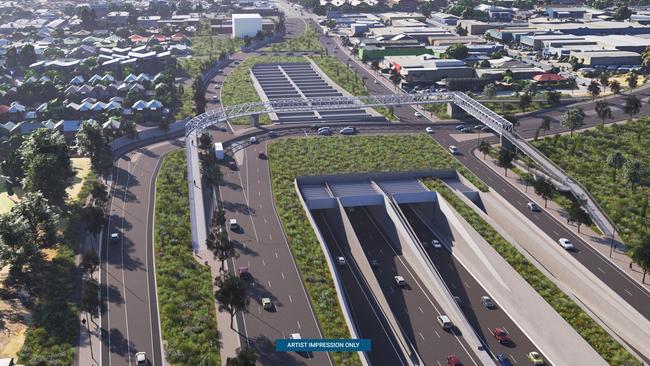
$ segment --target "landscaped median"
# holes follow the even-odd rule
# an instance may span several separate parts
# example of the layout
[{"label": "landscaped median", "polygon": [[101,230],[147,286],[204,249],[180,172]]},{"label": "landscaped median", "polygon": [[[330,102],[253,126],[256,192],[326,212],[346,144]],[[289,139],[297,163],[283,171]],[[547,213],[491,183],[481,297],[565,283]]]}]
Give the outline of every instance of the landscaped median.
[{"label": "landscaped median", "polygon": [[506,260],[567,322],[611,365],[641,365],[625,348],[614,339],[602,328],[569,297],[531,263],[492,227],[439,180],[431,178],[423,181],[430,190],[435,191],[442,195],[465,220]]},{"label": "landscaped median", "polygon": [[164,158],[156,183],[155,218],[154,234],[157,286],[160,308],[160,320],[167,362],[176,365],[220,365],[219,343],[210,269],[197,262],[193,255],[191,244],[191,232],[186,161],[186,150],[176,150]]},{"label": "landscaped median", "polygon": [[[292,251],[325,338],[349,338],[350,336],[335,294],[335,287],[327,266],[324,254],[302,208],[294,186],[296,176],[375,172],[448,169],[457,169],[474,184],[482,189],[487,190],[487,186],[463,167],[442,147],[425,134],[407,134],[409,135],[312,138],[293,138],[276,141],[268,145],[274,201]],[[332,353],[336,365],[355,365],[361,363],[355,353]]]}]

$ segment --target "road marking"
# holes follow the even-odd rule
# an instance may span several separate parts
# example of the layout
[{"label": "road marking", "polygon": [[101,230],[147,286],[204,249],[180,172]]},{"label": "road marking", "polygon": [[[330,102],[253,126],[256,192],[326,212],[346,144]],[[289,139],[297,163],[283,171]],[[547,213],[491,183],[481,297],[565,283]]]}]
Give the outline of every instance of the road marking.
[{"label": "road marking", "polygon": [[511,354],[509,354],[509,358],[512,359],[513,362],[516,363],[517,363],[517,361],[513,355]]},{"label": "road marking", "polygon": [[439,334],[435,329],[434,332],[438,338],[441,338]]},{"label": "road marking", "polygon": [[[257,171],[258,174],[260,170],[258,166]],[[255,151],[257,151],[256,149]]]},{"label": "road marking", "polygon": [[259,306],[258,308],[257,306],[258,314],[261,314],[261,310]]},{"label": "road marking", "polygon": [[623,290],[626,292],[631,296],[633,296],[633,294],[626,289]]},{"label": "road marking", "polygon": [[382,256],[384,254],[382,249],[379,249],[379,252]]},{"label": "road marking", "polygon": [[248,268],[250,269],[251,268],[250,261],[247,261]]},{"label": "road marking", "polygon": [[518,200],[516,200],[517,204],[522,205],[522,203]]},{"label": "road marking", "polygon": [[261,182],[258,178],[258,185],[261,185]]},{"label": "road marking", "polygon": [[285,276],[283,272],[281,272],[281,275],[284,280],[285,278]]},{"label": "road marking", "polygon": [[262,204],[260,204],[259,206],[260,210],[262,208]]},{"label": "road marking", "polygon": [[272,287],[271,284],[270,280],[268,281],[267,282],[270,289]]},{"label": "road marking", "polygon": [[258,191],[258,197],[261,197],[261,191]]},{"label": "road marking", "polygon": [[276,250],[274,253],[275,255],[276,260],[278,258],[278,254]]},{"label": "road marking", "polygon": [[468,282],[463,282],[467,288],[471,288],[470,287],[467,283]]},{"label": "road marking", "polygon": [[421,332],[418,332],[420,336],[422,339],[422,340],[426,340],[425,339]]},{"label": "road marking", "polygon": [[289,295],[289,300],[292,304],[293,301],[291,295]]},{"label": "road marking", "polygon": [[557,231],[553,230],[553,233],[558,236],[560,235]]},{"label": "road marking", "polygon": [[490,334],[494,335],[493,331],[489,328],[487,328],[490,333]]},{"label": "road marking", "polygon": [[596,268],[602,273],[605,274],[605,271],[603,270],[599,267]]},{"label": "road marking", "polygon": [[267,219],[265,218],[263,218],[264,223],[267,224]]},{"label": "road marking", "polygon": [[450,286],[455,289],[457,287],[452,283],[450,283]]},{"label": "road marking", "polygon": [[453,271],[454,267],[451,263],[448,263],[448,265]]},{"label": "road marking", "polygon": [[130,179],[137,165],[137,161],[134,165],[133,169],[130,169],[130,161],[127,166],[127,170],[129,173],[124,190],[124,194],[122,200],[122,221],[120,230],[123,232],[120,238],[121,262],[121,269],[124,303],[124,307],[126,322],[126,336],[128,355],[129,364],[131,364],[131,350],[130,345],[131,343],[129,329],[128,311],[127,300],[127,295],[125,279],[124,272],[124,231],[125,215],[126,199],[127,193],[129,189],[129,185]]},{"label": "road marking", "polygon": [[298,330],[299,329],[301,329],[301,326],[299,321],[297,321]]},{"label": "road marking", "polygon": [[263,258],[262,260],[262,265],[265,266],[266,266],[265,260]]},{"label": "road marking", "polygon": [[421,307],[419,305],[418,308],[419,310],[423,315],[424,313]]},{"label": "road marking", "polygon": [[442,365],[439,360],[436,360],[438,364],[438,366],[442,366]]},{"label": "road marking", "polygon": [[272,242],[273,238],[272,240],[272,236],[273,235],[269,234],[269,238]]}]

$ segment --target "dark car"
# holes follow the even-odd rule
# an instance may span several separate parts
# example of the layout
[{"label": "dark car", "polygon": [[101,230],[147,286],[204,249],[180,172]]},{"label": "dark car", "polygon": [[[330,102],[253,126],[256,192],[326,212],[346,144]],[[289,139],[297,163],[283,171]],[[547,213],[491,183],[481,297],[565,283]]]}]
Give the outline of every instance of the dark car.
[{"label": "dark car", "polygon": [[258,158],[263,160],[267,159],[267,157],[265,153],[264,152],[260,152],[258,155]]},{"label": "dark car", "polygon": [[512,366],[512,364],[508,358],[505,355],[501,354],[497,354],[496,357],[495,357],[498,364],[498,365],[503,366]]},{"label": "dark car", "polygon": [[228,165],[228,167],[232,170],[237,170],[237,165],[234,160],[233,162],[232,160],[230,161],[229,161],[227,165]]}]

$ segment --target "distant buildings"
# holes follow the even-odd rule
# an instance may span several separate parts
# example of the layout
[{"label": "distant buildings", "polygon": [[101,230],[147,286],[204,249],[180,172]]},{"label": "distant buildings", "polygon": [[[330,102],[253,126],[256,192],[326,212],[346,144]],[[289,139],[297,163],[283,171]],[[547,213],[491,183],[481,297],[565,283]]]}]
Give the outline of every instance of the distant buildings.
[{"label": "distant buildings", "polygon": [[232,37],[235,38],[254,37],[258,32],[262,31],[262,17],[258,14],[232,14]]}]

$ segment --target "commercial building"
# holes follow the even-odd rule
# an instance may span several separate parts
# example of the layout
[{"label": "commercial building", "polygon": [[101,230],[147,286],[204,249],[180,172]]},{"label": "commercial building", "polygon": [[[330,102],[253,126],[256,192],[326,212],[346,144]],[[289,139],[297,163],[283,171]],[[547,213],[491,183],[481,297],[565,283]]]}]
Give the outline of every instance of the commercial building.
[{"label": "commercial building", "polygon": [[528,27],[528,23],[514,23],[492,22],[486,22],[474,20],[460,20],[459,23],[460,27],[467,31],[467,35],[484,35],[487,30],[492,29],[522,28]]},{"label": "commercial building", "polygon": [[252,14],[248,13],[246,14],[232,14],[232,34],[233,38],[253,37],[258,33],[256,32],[262,31],[262,17],[258,14]]},{"label": "commercial building", "polygon": [[571,51],[570,56],[582,62],[586,66],[592,66],[605,65],[610,66],[633,65],[641,65],[641,57],[639,53],[624,51]]},{"label": "commercial building", "polygon": [[402,75],[403,84],[409,85],[428,84],[439,81],[446,78],[468,78],[474,76],[474,69],[468,66],[462,61],[450,59],[437,59],[429,55],[422,55],[418,56],[396,56],[386,57],[382,65],[385,68],[390,67]]},{"label": "commercial building", "polygon": [[379,16],[384,23],[388,25],[393,25],[393,21],[398,20],[411,19],[421,21],[425,21],[426,17],[422,13],[408,12],[388,12],[384,13],[381,13]]},{"label": "commercial building", "polygon": [[627,35],[650,34],[650,26],[642,25],[638,23],[611,21],[594,21],[592,22],[537,22],[533,24],[536,29],[551,32],[560,32],[564,34],[571,34],[580,36],[591,35],[599,35],[603,36],[615,34]]},{"label": "commercial building", "polygon": [[451,26],[456,26],[459,19],[457,16],[450,14],[438,12],[431,14],[431,20],[440,24]]}]

